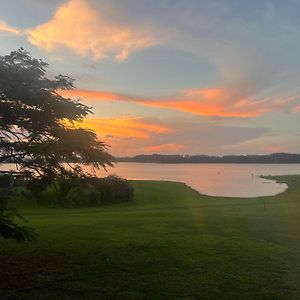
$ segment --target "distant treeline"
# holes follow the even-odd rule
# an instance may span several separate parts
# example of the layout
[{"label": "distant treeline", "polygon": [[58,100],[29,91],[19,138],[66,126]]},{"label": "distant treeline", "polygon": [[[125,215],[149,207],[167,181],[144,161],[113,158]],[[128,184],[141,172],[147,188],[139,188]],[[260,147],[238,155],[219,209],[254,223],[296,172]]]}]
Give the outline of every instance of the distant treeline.
[{"label": "distant treeline", "polygon": [[165,155],[161,154],[143,155],[139,155],[132,157],[122,157],[116,158],[116,162],[126,162],[149,163],[212,163],[253,163],[276,164],[291,164],[300,163],[300,154],[278,153],[267,155],[233,155],[219,156],[197,155]]}]

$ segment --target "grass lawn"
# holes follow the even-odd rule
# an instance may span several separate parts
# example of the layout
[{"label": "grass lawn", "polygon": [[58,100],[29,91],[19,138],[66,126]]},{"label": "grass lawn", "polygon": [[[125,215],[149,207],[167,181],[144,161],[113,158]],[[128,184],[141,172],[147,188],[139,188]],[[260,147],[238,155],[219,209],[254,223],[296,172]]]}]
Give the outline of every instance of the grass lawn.
[{"label": "grass lawn", "polygon": [[201,195],[180,183],[145,181],[134,181],[135,193],[134,202],[96,208],[76,209],[63,209],[43,207],[33,203],[14,203],[29,221],[29,225],[36,228],[39,235],[38,242],[20,244],[10,241],[0,239],[0,299],[122,299],[215,299],[245,300],[276,299],[300,299],[300,176],[277,177],[277,179],[286,181],[290,187],[285,193],[272,197],[246,199],[211,197]]}]

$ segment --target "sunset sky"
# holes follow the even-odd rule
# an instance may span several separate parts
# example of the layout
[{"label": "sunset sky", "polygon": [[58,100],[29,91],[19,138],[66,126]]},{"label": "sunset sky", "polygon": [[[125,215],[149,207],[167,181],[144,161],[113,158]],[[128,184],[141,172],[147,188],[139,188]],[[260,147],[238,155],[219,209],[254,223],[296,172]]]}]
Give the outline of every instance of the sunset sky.
[{"label": "sunset sky", "polygon": [[50,64],[49,77],[58,73],[74,77],[76,89],[62,94],[71,98],[79,98],[87,105],[93,107],[94,115],[89,116],[83,125],[94,129],[101,139],[111,145],[110,151],[115,155],[129,156],[142,153],[197,154],[263,154],[275,152],[300,152],[300,1],[293,0],[102,0],[0,0],[0,56],[23,46],[35,57],[42,58]]}]

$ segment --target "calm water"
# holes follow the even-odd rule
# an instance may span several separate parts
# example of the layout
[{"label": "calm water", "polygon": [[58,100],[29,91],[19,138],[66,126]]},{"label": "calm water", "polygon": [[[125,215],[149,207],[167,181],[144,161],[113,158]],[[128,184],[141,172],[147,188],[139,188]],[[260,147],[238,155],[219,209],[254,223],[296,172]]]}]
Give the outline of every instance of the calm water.
[{"label": "calm water", "polygon": [[[261,175],[277,175],[300,174],[300,164],[216,164],[157,164],[135,163],[118,163],[115,167],[108,170],[108,173],[118,175],[130,179],[147,179],[176,181],[183,182],[200,192],[204,194],[218,196],[243,197],[252,197],[274,195],[284,191],[288,186],[285,184],[281,184],[271,180],[267,180],[259,177]],[[105,175],[103,171],[98,171],[96,175]]]},{"label": "calm water", "polygon": [[[200,192],[204,194],[218,196],[243,197],[252,197],[274,195],[284,191],[288,185],[277,183],[274,181],[259,178],[259,175],[277,175],[300,174],[300,164],[208,164],[156,164],[134,163],[117,163],[114,168],[109,168],[107,173],[102,170],[95,172],[99,176],[104,176],[108,174],[115,174],[128,179],[143,179],[162,180],[183,182]],[[0,169],[7,169],[8,165],[0,165]],[[10,165],[9,167],[13,169],[15,165]]]}]

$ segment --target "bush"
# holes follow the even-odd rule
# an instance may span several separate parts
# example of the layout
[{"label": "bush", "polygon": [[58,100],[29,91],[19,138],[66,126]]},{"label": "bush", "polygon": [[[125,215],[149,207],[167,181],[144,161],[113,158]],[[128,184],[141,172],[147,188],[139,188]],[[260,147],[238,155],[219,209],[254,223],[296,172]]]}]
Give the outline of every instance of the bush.
[{"label": "bush", "polygon": [[94,186],[90,185],[87,185],[83,186],[79,186],[71,187],[66,196],[62,204],[66,207],[72,208],[77,207],[81,207],[96,206],[101,204],[101,193],[97,191],[97,190]]},{"label": "bush", "polygon": [[39,197],[41,193],[48,189],[52,182],[49,178],[45,177],[41,178],[42,179],[33,178],[28,182],[26,186],[28,190],[32,193],[32,196],[37,197]]},{"label": "bush", "polygon": [[115,175],[111,175],[107,177],[102,179],[102,187],[104,191],[104,201],[105,203],[118,202],[122,202],[131,201],[133,197],[133,188],[127,180],[119,177]]},{"label": "bush", "polygon": [[[38,193],[37,198],[40,202],[54,206],[62,206],[70,208],[81,207],[86,207],[97,206],[105,204],[116,203],[131,201],[133,198],[133,188],[127,180],[111,174],[110,176],[103,178],[92,177],[62,178],[56,180],[54,184],[51,184]],[[29,187],[34,187],[34,191],[36,192],[38,183],[37,182]]]}]

